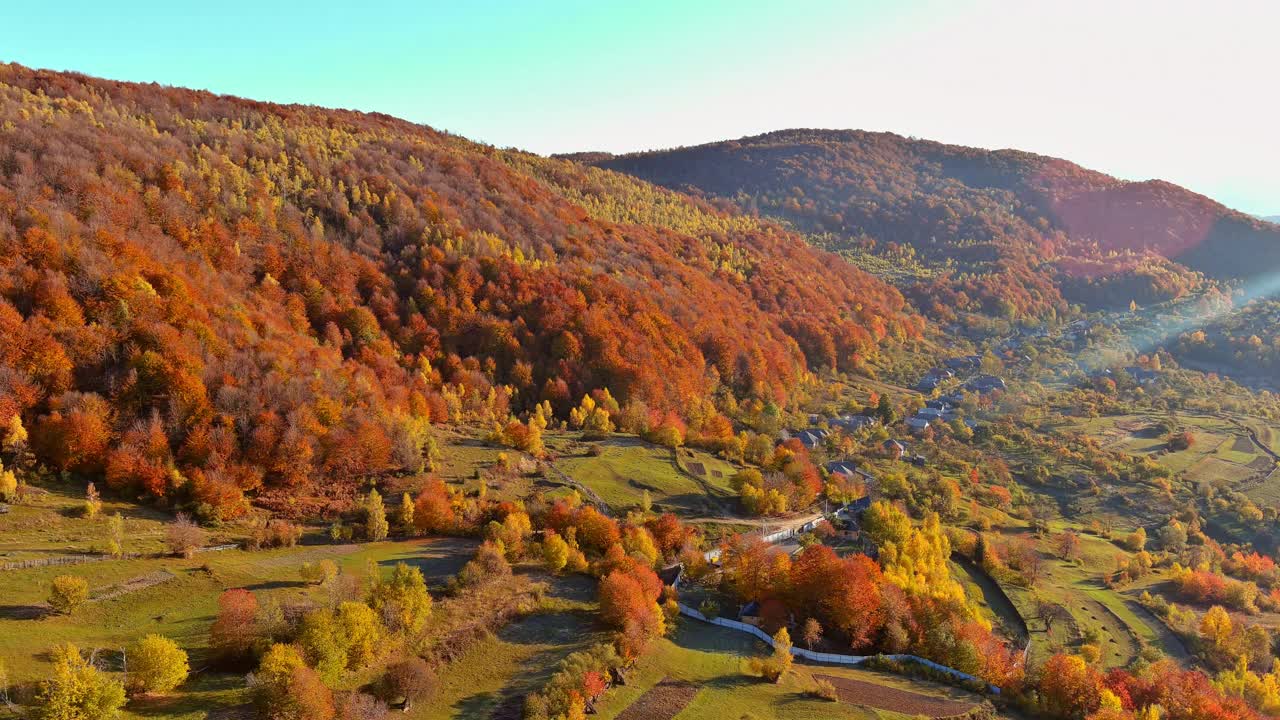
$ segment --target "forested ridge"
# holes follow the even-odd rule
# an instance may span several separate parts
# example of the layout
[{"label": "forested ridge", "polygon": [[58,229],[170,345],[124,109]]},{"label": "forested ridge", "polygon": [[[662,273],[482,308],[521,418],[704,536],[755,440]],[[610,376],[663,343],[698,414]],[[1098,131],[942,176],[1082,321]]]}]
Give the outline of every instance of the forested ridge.
[{"label": "forested ridge", "polygon": [[1280,228],[1226,208],[1210,199],[1163,181],[1127,182],[1057,159],[1012,150],[990,151],[864,131],[791,130],[700,146],[622,156],[582,155],[578,159],[671,187],[731,199],[749,211],[782,219],[810,235],[817,244],[905,261],[921,260],[928,269],[903,287],[923,308],[943,318],[958,309],[1011,317],[1039,317],[1062,310],[1069,301],[1100,307],[1155,302],[1183,295],[1201,286],[1201,275],[1224,280],[1250,279],[1280,269]]},{"label": "forested ridge", "polygon": [[612,173],[513,151],[501,151],[387,116],[263,103],[199,92],[2,65],[0,77],[0,420],[13,433],[29,433],[38,458],[57,470],[100,476],[117,489],[154,497],[181,493],[233,507],[241,493],[270,487],[291,493],[383,471],[420,468],[430,422],[501,422],[546,400],[557,414],[566,414],[586,392],[607,390],[636,414],[681,414],[713,395],[785,406],[790,391],[808,371],[852,368],[875,356],[881,346],[919,336],[923,325],[896,290],[778,227]]}]

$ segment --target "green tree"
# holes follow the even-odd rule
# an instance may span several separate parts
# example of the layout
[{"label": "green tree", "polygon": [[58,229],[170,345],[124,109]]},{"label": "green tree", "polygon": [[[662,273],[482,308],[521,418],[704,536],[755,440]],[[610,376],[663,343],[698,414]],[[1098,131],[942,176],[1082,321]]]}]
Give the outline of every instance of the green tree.
[{"label": "green tree", "polygon": [[187,653],[180,649],[172,639],[156,634],[150,634],[128,647],[126,654],[129,686],[134,692],[147,693],[162,693],[169,692],[185,682],[189,673],[189,665]]},{"label": "green tree", "polygon": [[332,682],[337,680],[348,665],[348,643],[333,613],[325,609],[316,609],[304,615],[296,641],[312,667],[326,680]]},{"label": "green tree", "polygon": [[432,599],[426,588],[425,580],[419,570],[404,563],[397,563],[390,579],[382,580],[376,574],[372,574],[367,598],[369,606],[379,613],[388,627],[394,631],[416,632],[422,628],[432,611]]},{"label": "green tree", "polygon": [[891,403],[886,395],[880,395],[876,410],[876,414],[885,426],[892,425],[897,419],[897,414],[894,410]]},{"label": "green tree", "polygon": [[41,687],[39,698],[42,720],[107,720],[117,717],[126,699],[123,684],[104,673],[83,657],[75,645],[69,643],[55,648],[52,675]]},{"label": "green tree", "polygon": [[372,541],[380,541],[387,537],[389,530],[385,507],[382,498],[376,489],[371,489],[366,497],[364,505],[366,525],[366,537]]},{"label": "green tree", "polygon": [[77,576],[64,575],[56,577],[52,582],[47,602],[55,611],[65,614],[69,614],[88,599],[88,585],[85,579]]}]

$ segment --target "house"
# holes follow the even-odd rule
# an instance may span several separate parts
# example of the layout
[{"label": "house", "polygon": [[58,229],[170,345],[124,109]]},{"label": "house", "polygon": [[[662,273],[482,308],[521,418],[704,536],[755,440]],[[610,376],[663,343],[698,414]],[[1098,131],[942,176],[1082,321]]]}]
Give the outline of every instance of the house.
[{"label": "house", "polygon": [[981,357],[977,355],[969,355],[967,356],[960,356],[949,358],[944,361],[944,365],[953,370],[960,371],[976,369],[981,363]]},{"label": "house", "polygon": [[1146,385],[1156,381],[1159,376],[1159,372],[1136,366],[1128,366],[1123,369],[1132,377],[1134,381],[1142,385]]},{"label": "house", "polygon": [[796,432],[791,435],[793,438],[798,439],[805,448],[812,449],[820,446],[825,439],[829,434],[828,430],[817,428],[813,428]]},{"label": "house", "polygon": [[998,390],[1002,391],[1007,389],[1007,385],[1003,378],[987,374],[983,374],[973,377],[966,385],[967,388],[980,394],[986,394]]},{"label": "house", "polygon": [[825,466],[826,471],[830,474],[840,474],[852,477],[859,471],[855,463],[848,461],[834,461],[828,462]]},{"label": "house", "polygon": [[925,407],[937,410],[943,412],[950,410],[950,404],[943,399],[931,399],[926,401]]},{"label": "house", "polygon": [[905,423],[912,432],[917,434],[922,433],[929,428],[930,424],[929,420],[919,417],[911,417],[906,420]]},{"label": "house", "polygon": [[940,382],[939,378],[932,376],[927,376],[919,382],[916,389],[921,392],[931,392],[939,386]]},{"label": "house", "polygon": [[913,465],[920,468],[926,467],[927,463],[927,459],[922,455],[916,454],[909,459],[909,462]]},{"label": "house", "polygon": [[829,425],[840,428],[848,432],[853,432],[863,428],[875,425],[878,421],[874,418],[864,415],[847,415],[829,420]]},{"label": "house", "polygon": [[834,475],[839,474],[848,477],[861,479],[868,488],[876,482],[876,478],[872,475],[861,469],[855,463],[848,461],[834,461],[826,464],[825,468],[829,474]]},{"label": "house", "polygon": [[920,418],[929,421],[937,421],[943,418],[944,413],[936,408],[926,407],[919,410],[915,415],[916,418]]},{"label": "house", "polygon": [[897,459],[904,457],[906,453],[906,446],[902,443],[893,439],[887,439],[882,445],[882,451],[888,456]]}]

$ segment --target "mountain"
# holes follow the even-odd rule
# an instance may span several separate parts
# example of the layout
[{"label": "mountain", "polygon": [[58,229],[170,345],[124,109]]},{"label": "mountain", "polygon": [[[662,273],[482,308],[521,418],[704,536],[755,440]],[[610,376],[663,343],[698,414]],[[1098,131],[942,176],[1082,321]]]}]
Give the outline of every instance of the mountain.
[{"label": "mountain", "polygon": [[1280,229],[1229,209],[1205,197],[1162,181],[1127,182],[1057,159],[1012,150],[990,151],[863,131],[791,130],[707,145],[620,156],[592,156],[584,161],[670,187],[730,200],[753,213],[776,218],[808,234],[818,244],[880,261],[895,273],[907,264],[921,268],[905,285],[923,306],[944,313],[955,307],[1012,315],[1037,315],[1071,301],[1101,306],[1151,302],[1181,295],[1200,285],[1199,273],[1216,279],[1245,280],[1280,269]]},{"label": "mountain", "polygon": [[1280,215],[1274,215],[1270,216],[1261,216],[1260,219],[1271,223],[1280,223]]},{"label": "mountain", "polygon": [[899,291],[771,222],[649,185],[618,173],[486,146],[384,115],[265,103],[193,91],[0,65],[0,427],[28,431],[39,459],[56,469],[104,479],[114,488],[156,497],[185,492],[203,503],[254,490],[346,487],[344,480],[421,465],[431,421],[499,423],[545,399],[561,418],[587,392],[605,390],[637,412],[707,415],[699,403],[717,394],[784,405],[807,372],[854,367],[923,330]]}]

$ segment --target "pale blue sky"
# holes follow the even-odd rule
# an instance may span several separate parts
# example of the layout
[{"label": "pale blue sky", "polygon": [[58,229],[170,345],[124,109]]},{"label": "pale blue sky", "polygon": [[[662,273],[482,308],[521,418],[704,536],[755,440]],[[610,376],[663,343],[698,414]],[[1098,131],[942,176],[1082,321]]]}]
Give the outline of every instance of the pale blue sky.
[{"label": "pale blue sky", "polygon": [[486,142],[544,153],[594,149],[624,151],[685,145],[792,127],[864,128],[991,148],[1011,147],[1060,156],[1123,178],[1166,178],[1248,212],[1280,214],[1280,138],[1277,133],[1280,4],[1266,0],[1083,0],[868,1],[858,0],[675,0],[570,2],[474,0],[366,3],[302,2],[15,2],[0,2],[0,60],[114,78],[194,87],[260,99],[381,111]]}]

